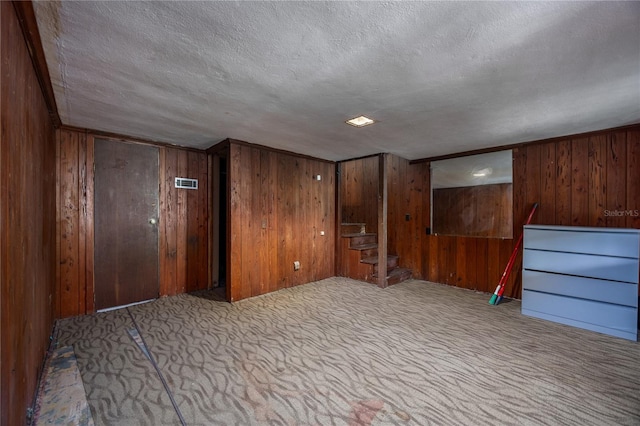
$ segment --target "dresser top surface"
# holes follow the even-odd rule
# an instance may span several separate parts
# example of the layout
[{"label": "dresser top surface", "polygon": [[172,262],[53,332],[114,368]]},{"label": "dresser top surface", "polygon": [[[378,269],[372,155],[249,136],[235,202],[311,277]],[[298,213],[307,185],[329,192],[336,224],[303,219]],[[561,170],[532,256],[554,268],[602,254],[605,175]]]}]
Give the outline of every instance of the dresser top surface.
[{"label": "dresser top surface", "polygon": [[614,233],[633,234],[640,235],[640,229],[628,228],[593,227],[568,226],[546,225],[537,225],[524,225],[524,229],[552,230],[553,231],[581,232],[606,233]]}]

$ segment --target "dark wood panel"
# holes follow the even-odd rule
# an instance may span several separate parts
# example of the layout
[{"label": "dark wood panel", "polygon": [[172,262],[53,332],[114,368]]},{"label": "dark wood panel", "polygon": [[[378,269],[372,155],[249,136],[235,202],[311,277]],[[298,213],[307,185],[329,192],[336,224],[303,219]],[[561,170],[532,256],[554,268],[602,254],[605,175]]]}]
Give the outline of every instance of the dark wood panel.
[{"label": "dark wood panel", "polygon": [[540,169],[541,177],[540,199],[539,203],[541,207],[537,219],[537,223],[542,224],[552,224],[556,223],[556,179],[557,175],[556,154],[556,144],[552,143],[548,143],[540,146],[541,151],[540,156],[541,165]]},{"label": "dark wood panel", "polygon": [[60,281],[58,291],[58,315],[64,317],[84,312],[84,307],[79,311],[80,292],[78,287],[85,283],[81,282],[80,263],[80,235],[79,231],[81,196],[79,192],[80,163],[85,161],[79,157],[79,147],[83,135],[78,133],[60,132],[58,136],[59,150],[59,168],[60,182],[59,186],[60,200],[59,224],[60,230],[59,242],[60,248],[59,266],[60,270]]},{"label": "dark wood panel", "polygon": [[476,284],[475,288],[480,291],[489,292],[493,292],[495,287],[491,285],[494,283],[489,283],[488,276],[488,245],[489,239],[479,238],[476,241],[476,253],[472,256],[475,258],[476,268]]},{"label": "dark wood panel", "polygon": [[627,196],[626,182],[627,176],[627,154],[626,133],[622,132],[609,134],[606,143],[606,184],[604,219],[607,227],[626,227]]},{"label": "dark wood panel", "polygon": [[627,215],[626,226],[630,228],[640,228],[640,179],[637,177],[640,176],[640,129],[627,132],[627,172],[626,179],[627,187],[626,210],[630,213]]},{"label": "dark wood panel", "polygon": [[589,161],[588,168],[589,196],[588,207],[589,211],[588,222],[588,226],[592,226],[601,227],[606,226],[606,219],[604,214],[607,190],[606,183],[607,159],[607,135],[600,135],[589,137]]},{"label": "dark wood panel", "polygon": [[407,160],[397,156],[390,155],[388,202],[388,254],[399,255],[399,266],[410,269],[416,279],[425,277],[421,252],[424,247],[428,248],[426,231],[430,226],[430,195],[429,184],[430,172],[428,163],[421,163],[411,166]]},{"label": "dark wood panel", "polygon": [[572,155],[571,159],[572,167],[571,209],[571,226],[588,226],[589,220],[589,139],[572,139]]},{"label": "dark wood panel", "polygon": [[347,223],[365,223],[367,232],[377,232],[378,224],[377,216],[379,173],[379,163],[378,156],[373,156],[349,161],[341,162],[341,178],[339,182],[343,196],[341,203],[341,210],[342,222]]},{"label": "dark wood panel", "polygon": [[558,225],[565,225],[567,226],[571,224],[571,199],[572,181],[571,177],[572,161],[571,140],[566,140],[557,142],[556,151],[556,173],[555,186],[556,190],[555,195],[555,223]]},{"label": "dark wood panel", "polygon": [[[0,39],[1,47],[0,106],[0,251],[0,390],[0,425],[25,425],[27,409],[33,400],[38,378],[53,326],[57,298],[56,291],[56,142],[54,128],[14,7],[11,2],[0,2]],[[35,20],[30,27],[35,28]]]},{"label": "dark wood panel", "polygon": [[94,290],[94,206],[93,177],[94,139],[83,132],[74,132],[66,130],[57,130],[56,135],[57,191],[57,259],[56,282],[57,289],[56,316],[64,317],[94,312]]},{"label": "dark wood panel", "polygon": [[173,148],[160,148],[160,155],[160,232],[159,236],[160,240],[160,295],[175,295],[177,291],[177,235],[176,230],[178,222],[177,217],[177,194],[174,185],[174,181],[177,174],[177,157]]},{"label": "dark wood panel", "polygon": [[[177,214],[176,239],[177,243],[176,264],[176,292],[180,294],[187,291],[187,255],[187,242],[188,234],[187,230],[188,222],[188,194],[191,190],[176,188],[177,210]],[[188,153],[184,150],[178,150],[174,151],[177,156],[177,162],[176,177],[188,177]]]},{"label": "dark wood panel", "polygon": [[[336,164],[264,149],[246,143],[238,144],[230,141],[230,166],[229,173],[231,210],[230,263],[231,270],[230,289],[234,301],[332,276],[336,273],[333,252],[335,241],[335,185],[333,177]],[[300,270],[294,272],[293,261],[300,261]],[[321,174],[320,182],[313,177]],[[318,234],[324,230],[324,237]]]}]

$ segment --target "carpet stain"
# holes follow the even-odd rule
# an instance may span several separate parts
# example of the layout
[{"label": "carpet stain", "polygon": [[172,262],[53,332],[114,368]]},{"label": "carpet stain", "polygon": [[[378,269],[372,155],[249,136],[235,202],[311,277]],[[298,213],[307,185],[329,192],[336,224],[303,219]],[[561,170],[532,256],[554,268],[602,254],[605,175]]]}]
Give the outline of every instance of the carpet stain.
[{"label": "carpet stain", "polygon": [[407,413],[403,411],[396,411],[395,413],[401,420],[405,421],[409,421],[411,418],[411,416]]},{"label": "carpet stain", "polygon": [[355,401],[350,403],[352,409],[349,418],[349,426],[369,426],[378,413],[382,408],[385,403],[381,400],[364,400],[362,401]]}]

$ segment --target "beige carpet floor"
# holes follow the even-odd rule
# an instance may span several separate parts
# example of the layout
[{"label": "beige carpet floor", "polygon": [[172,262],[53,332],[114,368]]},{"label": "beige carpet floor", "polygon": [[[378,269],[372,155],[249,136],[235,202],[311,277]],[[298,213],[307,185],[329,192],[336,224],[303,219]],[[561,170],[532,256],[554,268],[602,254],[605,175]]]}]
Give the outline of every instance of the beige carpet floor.
[{"label": "beige carpet floor", "polygon": [[[621,339],[520,315],[520,302],[510,300],[495,307],[488,304],[490,295],[414,280],[382,290],[373,285],[342,278],[333,278],[230,304],[212,300],[201,294],[170,297],[125,309],[58,321],[58,346],[73,345],[94,421],[98,425],[172,425],[182,423],[190,425],[618,425],[640,425],[640,343]],[[140,349],[146,345],[149,357]]]}]

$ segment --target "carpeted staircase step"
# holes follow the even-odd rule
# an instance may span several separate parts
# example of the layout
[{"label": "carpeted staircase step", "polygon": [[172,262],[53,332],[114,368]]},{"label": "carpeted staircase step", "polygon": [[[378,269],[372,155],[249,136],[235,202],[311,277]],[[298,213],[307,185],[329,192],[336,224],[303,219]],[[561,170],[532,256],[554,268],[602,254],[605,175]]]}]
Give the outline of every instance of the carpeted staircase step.
[{"label": "carpeted staircase step", "polygon": [[[412,277],[412,270],[405,268],[396,268],[388,272],[387,279],[387,285],[393,285],[407,280]],[[375,279],[378,277],[374,273],[373,278]]]},{"label": "carpeted staircase step", "polygon": [[[365,233],[363,234],[347,234],[350,241],[349,240],[350,247],[362,245],[367,244],[376,244],[377,240],[377,234],[373,233]],[[345,237],[345,235],[342,236]]]},{"label": "carpeted staircase step", "polygon": [[350,246],[349,249],[359,251],[359,259],[376,256],[378,252],[378,247],[377,243],[366,243]]},{"label": "carpeted staircase step", "polygon": [[365,233],[366,224],[364,223],[342,223],[341,226],[341,233]]},{"label": "carpeted staircase step", "polygon": [[[387,269],[390,270],[397,267],[399,257],[396,255],[387,255]],[[377,274],[378,256],[369,256],[361,260],[361,263],[365,263],[369,264],[374,265],[374,273]]]}]

